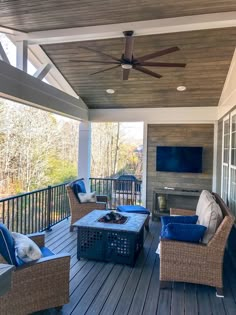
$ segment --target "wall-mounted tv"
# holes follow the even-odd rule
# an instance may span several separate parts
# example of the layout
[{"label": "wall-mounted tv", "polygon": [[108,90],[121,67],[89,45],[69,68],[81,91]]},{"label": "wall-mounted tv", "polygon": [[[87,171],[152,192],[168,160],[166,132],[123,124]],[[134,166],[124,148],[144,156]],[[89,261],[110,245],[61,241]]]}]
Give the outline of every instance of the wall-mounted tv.
[{"label": "wall-mounted tv", "polygon": [[201,173],[202,171],[202,155],[203,147],[191,147],[169,146],[157,146],[156,151],[156,171],[165,172],[180,172]]}]

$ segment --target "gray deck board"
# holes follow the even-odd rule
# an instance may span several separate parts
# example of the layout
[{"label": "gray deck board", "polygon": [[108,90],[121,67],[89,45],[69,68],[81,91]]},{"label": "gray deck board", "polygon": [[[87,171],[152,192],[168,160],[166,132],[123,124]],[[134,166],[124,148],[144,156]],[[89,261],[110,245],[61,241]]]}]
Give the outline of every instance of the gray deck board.
[{"label": "gray deck board", "polygon": [[[70,302],[63,307],[61,314],[66,315],[80,315],[84,314],[91,315],[173,315],[232,315],[236,314],[236,281],[235,270],[229,259],[229,255],[226,255],[224,273],[225,299],[216,298],[215,293],[215,289],[205,286],[192,284],[174,283],[170,289],[160,289],[159,274],[159,256],[155,254],[160,230],[160,224],[155,222],[151,222],[150,227],[150,232],[145,234],[144,248],[139,255],[134,267],[125,265],[99,262],[82,259],[78,261],[77,256],[77,231],[69,232],[69,220],[66,220],[53,227],[51,232],[46,232],[46,246],[56,253],[67,252],[71,254],[70,287]],[[37,315],[53,315],[58,314],[54,309],[37,312]]]}]

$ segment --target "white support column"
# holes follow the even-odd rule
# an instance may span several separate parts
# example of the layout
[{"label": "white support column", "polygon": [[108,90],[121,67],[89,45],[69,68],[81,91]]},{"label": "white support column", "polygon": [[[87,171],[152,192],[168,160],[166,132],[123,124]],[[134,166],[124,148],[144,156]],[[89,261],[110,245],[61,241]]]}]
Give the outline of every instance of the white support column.
[{"label": "white support column", "polygon": [[10,64],[9,60],[1,43],[0,44],[0,59],[5,62],[9,64]]},{"label": "white support column", "polygon": [[213,155],[213,170],[212,187],[212,191],[217,192],[217,160],[218,138],[218,122],[215,122],[214,125],[214,134]]},{"label": "white support column", "polygon": [[34,74],[33,76],[36,78],[41,79],[39,80],[43,80],[48,73],[52,67],[51,64],[45,64],[47,65],[42,65]]},{"label": "white support column", "polygon": [[146,206],[146,186],[147,168],[147,122],[144,122],[143,127],[143,167],[142,184],[142,204],[145,208]]},{"label": "white support column", "polygon": [[17,68],[27,73],[27,69],[28,53],[28,42],[25,40],[21,41],[16,42],[16,64]]},{"label": "white support column", "polygon": [[86,187],[86,190],[89,191],[89,181],[90,173],[91,153],[91,123],[89,122],[81,122],[79,128],[79,147],[78,168],[78,174],[79,178],[84,178]]}]

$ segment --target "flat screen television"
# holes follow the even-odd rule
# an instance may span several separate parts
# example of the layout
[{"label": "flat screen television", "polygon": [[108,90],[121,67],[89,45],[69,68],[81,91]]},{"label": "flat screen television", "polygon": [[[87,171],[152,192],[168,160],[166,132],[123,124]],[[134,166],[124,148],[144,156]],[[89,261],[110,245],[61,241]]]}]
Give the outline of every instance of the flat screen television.
[{"label": "flat screen television", "polygon": [[190,147],[168,146],[157,146],[156,151],[156,171],[165,172],[183,172],[198,173],[202,173],[202,155],[203,147]]}]

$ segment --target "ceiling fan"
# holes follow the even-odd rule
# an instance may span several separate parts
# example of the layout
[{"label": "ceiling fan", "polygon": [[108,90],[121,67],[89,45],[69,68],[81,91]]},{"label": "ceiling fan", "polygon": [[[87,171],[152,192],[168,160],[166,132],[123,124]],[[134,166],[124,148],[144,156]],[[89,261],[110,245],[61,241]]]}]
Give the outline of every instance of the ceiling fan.
[{"label": "ceiling fan", "polygon": [[123,80],[128,80],[131,68],[156,78],[161,78],[161,75],[143,67],[184,67],[187,65],[183,63],[176,63],[156,62],[152,62],[146,61],[160,56],[172,53],[180,49],[177,47],[173,47],[159,51],[154,52],[140,57],[134,57],[133,53],[134,39],[133,35],[134,31],[124,31],[125,41],[124,52],[121,57],[122,58],[117,58],[113,56],[97,50],[87,47],[80,47],[87,50],[95,52],[106,57],[103,61],[87,60],[71,60],[69,61],[80,63],[86,63],[109,64],[114,64],[115,66],[101,70],[90,74],[92,75],[100,73],[111,70],[116,68],[121,67],[123,71]]}]

